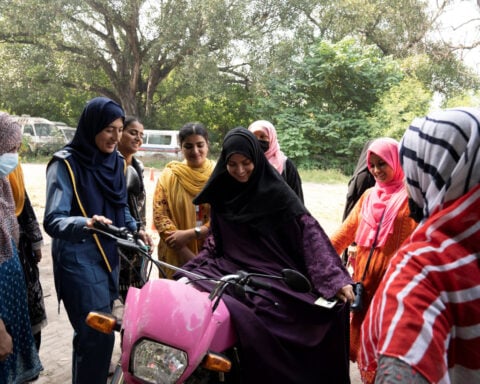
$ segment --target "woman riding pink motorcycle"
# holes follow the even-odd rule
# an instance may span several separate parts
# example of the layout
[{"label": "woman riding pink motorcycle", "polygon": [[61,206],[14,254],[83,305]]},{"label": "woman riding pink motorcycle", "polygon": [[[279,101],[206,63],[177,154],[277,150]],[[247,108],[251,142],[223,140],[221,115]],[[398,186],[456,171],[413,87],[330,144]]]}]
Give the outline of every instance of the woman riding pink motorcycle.
[{"label": "woman riding pink motorcycle", "polygon": [[[223,299],[228,308],[237,333],[243,383],[349,383],[348,342],[348,303],[354,300],[351,278],[320,225],[310,214],[298,198],[267,161],[255,136],[245,128],[239,127],[227,133],[223,143],[221,155],[211,177],[202,191],[194,200],[194,204],[208,203],[212,206],[211,232],[198,256],[182,268],[200,275],[217,278],[240,270],[262,274],[277,274],[285,268],[297,270],[308,277],[313,287],[312,291],[305,293],[294,292],[279,281],[271,280],[271,288],[259,295],[237,297],[228,287]],[[314,303],[319,297],[338,299],[338,304],[329,310]],[[205,290],[212,289],[208,282],[196,281],[195,285]],[[178,279],[186,274],[179,271],[174,277]]]}]

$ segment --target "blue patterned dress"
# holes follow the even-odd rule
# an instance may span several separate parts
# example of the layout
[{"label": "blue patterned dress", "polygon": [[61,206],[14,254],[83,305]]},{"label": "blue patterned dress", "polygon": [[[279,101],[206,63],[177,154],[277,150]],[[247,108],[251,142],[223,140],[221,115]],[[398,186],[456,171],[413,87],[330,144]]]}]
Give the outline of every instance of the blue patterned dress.
[{"label": "blue patterned dress", "polygon": [[35,378],[43,368],[40,361],[35,345],[31,329],[28,311],[26,288],[22,268],[18,258],[16,247],[13,244],[14,252],[13,256],[6,261],[0,264],[0,318],[4,321],[7,331],[12,337],[14,349],[12,354],[4,361],[0,363],[0,384],[19,384],[24,383]]}]

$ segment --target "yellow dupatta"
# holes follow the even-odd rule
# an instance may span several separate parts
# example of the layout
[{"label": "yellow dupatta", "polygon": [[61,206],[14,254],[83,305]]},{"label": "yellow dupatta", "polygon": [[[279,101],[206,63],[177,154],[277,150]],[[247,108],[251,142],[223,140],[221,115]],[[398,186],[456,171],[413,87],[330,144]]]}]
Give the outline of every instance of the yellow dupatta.
[{"label": "yellow dupatta", "polygon": [[25,201],[25,189],[23,171],[20,162],[15,169],[8,175],[8,177],[12,192],[15,204],[15,215],[18,217],[23,210],[24,205]]},{"label": "yellow dupatta", "polygon": [[212,173],[214,166],[214,161],[207,159],[201,168],[192,168],[187,165],[186,161],[181,162],[175,161],[168,163],[161,175],[159,180],[166,194],[167,203],[170,211],[172,220],[177,229],[186,229],[195,227],[196,223],[196,216],[195,207],[192,201],[195,196],[201,191]]},{"label": "yellow dupatta", "polygon": [[[212,160],[207,159],[201,168],[192,168],[187,165],[186,161],[181,162],[175,161],[168,163],[158,179],[154,200],[154,221],[162,241],[159,242],[158,253],[160,259],[175,265],[179,265],[178,257],[175,251],[167,247],[163,240],[166,238],[166,232],[173,231],[177,229],[182,230],[193,228],[197,225],[197,214],[192,200],[203,188],[213,171],[215,164]],[[208,204],[204,204],[200,207],[201,213],[201,219],[204,224],[208,222],[210,217],[210,208]],[[196,255],[203,241],[193,240],[188,245],[189,249]]]}]

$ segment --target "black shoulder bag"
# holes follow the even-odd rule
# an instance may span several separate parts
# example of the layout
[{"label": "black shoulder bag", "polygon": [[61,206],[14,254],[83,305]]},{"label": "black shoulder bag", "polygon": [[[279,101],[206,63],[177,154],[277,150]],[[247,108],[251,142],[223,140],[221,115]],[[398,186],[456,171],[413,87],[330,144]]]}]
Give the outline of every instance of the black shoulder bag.
[{"label": "black shoulder bag", "polygon": [[350,305],[350,310],[354,312],[359,312],[363,310],[363,303],[364,287],[363,282],[367,273],[371,259],[371,257],[377,244],[378,235],[380,230],[385,212],[384,210],[380,219],[380,221],[376,231],[375,237],[371,247],[365,267],[364,271],[360,280],[354,284],[353,289],[354,287],[355,298],[354,302]]}]

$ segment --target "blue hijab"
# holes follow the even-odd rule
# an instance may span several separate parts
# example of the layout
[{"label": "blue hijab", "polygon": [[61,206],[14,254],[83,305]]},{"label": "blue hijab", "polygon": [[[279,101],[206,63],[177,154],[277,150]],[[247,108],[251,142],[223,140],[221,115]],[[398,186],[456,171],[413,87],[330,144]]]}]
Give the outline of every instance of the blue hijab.
[{"label": "blue hijab", "polygon": [[[90,217],[96,214],[104,216],[112,220],[114,225],[120,227],[125,226],[125,208],[127,204],[127,195],[124,171],[125,167],[124,158],[116,150],[111,153],[105,153],[100,151],[95,143],[96,135],[118,118],[124,119],[125,114],[120,105],[106,97],[97,97],[88,102],[81,115],[74,138],[64,149],[70,153],[67,160],[73,172],[74,181],[82,208],[75,201],[72,205],[72,215],[78,215]],[[101,244],[106,254],[111,268],[115,268],[118,264],[118,257],[115,244],[109,239],[101,238]]]}]

